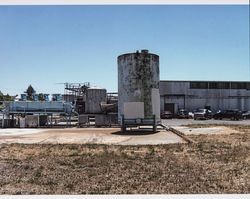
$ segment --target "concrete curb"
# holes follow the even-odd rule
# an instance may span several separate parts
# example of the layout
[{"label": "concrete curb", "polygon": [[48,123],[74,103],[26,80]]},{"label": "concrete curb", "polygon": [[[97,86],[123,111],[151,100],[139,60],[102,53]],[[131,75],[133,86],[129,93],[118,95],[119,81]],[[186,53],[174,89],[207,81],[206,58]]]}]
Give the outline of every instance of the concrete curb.
[{"label": "concrete curb", "polygon": [[162,124],[159,126],[162,126],[165,130],[170,131],[177,135],[183,139],[188,143],[190,144],[191,143],[196,143],[196,142],[186,136],[185,134],[178,130],[171,127],[166,126]]}]

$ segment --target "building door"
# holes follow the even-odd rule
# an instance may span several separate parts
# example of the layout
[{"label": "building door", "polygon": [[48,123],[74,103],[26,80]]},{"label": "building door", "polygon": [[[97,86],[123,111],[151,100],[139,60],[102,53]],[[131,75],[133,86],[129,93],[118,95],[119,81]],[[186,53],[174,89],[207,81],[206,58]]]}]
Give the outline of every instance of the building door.
[{"label": "building door", "polygon": [[164,111],[169,111],[174,114],[175,112],[175,106],[174,105],[176,104],[172,103],[165,103],[164,106]]}]

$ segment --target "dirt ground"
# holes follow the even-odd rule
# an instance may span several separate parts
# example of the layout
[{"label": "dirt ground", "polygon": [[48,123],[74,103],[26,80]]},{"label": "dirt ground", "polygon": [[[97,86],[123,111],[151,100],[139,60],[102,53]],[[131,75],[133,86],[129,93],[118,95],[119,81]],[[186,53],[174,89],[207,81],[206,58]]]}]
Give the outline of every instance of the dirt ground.
[{"label": "dirt ground", "polygon": [[229,127],[241,133],[203,135],[187,135],[196,142],[192,144],[181,144],[128,146],[85,144],[0,144],[0,194],[134,194],[154,194],[211,193],[250,193],[250,175],[249,171],[250,165],[250,127],[233,126]]}]

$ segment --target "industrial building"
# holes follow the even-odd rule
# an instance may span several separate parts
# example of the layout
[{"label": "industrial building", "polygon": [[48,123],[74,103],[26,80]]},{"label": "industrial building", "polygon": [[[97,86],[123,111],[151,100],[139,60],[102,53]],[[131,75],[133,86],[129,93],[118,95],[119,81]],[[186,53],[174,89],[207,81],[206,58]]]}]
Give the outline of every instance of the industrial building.
[{"label": "industrial building", "polygon": [[51,127],[60,124],[71,126],[72,122],[80,127],[93,126],[109,126],[120,125],[125,132],[128,127],[152,126],[155,132],[156,126],[161,123],[160,113],[164,111],[169,111],[175,115],[179,109],[185,109],[189,111],[193,111],[198,108],[206,108],[214,111],[231,109],[246,110],[250,110],[250,82],[228,81],[160,81],[159,56],[144,49],[144,50],[123,54],[117,57],[118,77],[118,93],[108,93],[105,88],[91,86],[89,82],[81,83],[63,83],[65,87],[64,94],[52,94],[51,101],[48,94],[43,94],[43,100],[39,100],[38,95],[35,93],[31,100],[27,100],[27,94],[21,94],[21,98],[19,101],[3,102],[3,109],[1,113],[1,127],[39,127],[44,126]]},{"label": "industrial building", "polygon": [[182,108],[192,111],[198,108],[206,108],[214,111],[230,109],[246,110],[250,110],[250,82],[248,81],[243,82],[237,81],[176,81],[172,81],[160,81],[160,91],[161,107],[161,111],[165,111],[167,110],[173,113],[177,113],[178,109]]}]

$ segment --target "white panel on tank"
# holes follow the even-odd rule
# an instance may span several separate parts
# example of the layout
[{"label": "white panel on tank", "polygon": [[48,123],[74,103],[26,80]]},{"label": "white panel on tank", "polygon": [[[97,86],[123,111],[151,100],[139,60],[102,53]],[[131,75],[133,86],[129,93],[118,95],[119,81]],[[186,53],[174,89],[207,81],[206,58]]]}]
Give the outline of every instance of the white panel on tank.
[{"label": "white panel on tank", "polygon": [[127,119],[144,118],[144,102],[125,102],[124,105],[124,118]]},{"label": "white panel on tank", "polygon": [[152,109],[152,111],[155,116],[157,121],[160,121],[160,96],[159,89],[152,88],[151,93]]},{"label": "white panel on tank", "polygon": [[[152,92],[151,94],[152,88],[159,89],[159,56],[155,54],[150,53],[146,50],[142,50],[141,52],[137,51],[136,53],[129,53],[118,56],[118,107],[118,117],[121,122],[121,115],[124,115],[124,103],[131,102],[144,102],[144,118],[149,117],[156,114],[156,118],[160,118],[160,111],[158,115],[157,112],[153,113],[153,109]],[[157,97],[154,93],[154,99]]]}]

